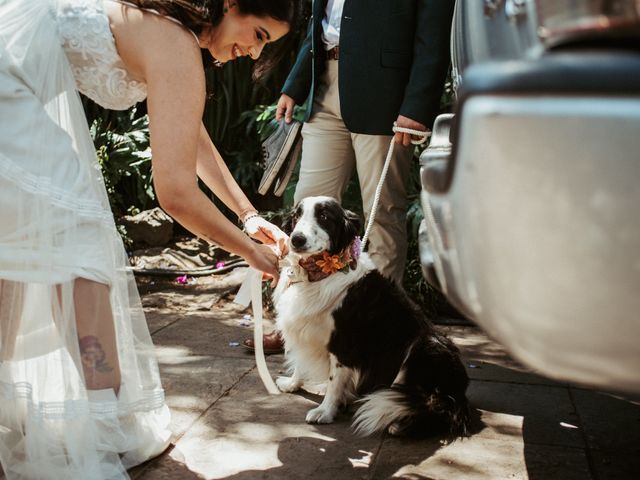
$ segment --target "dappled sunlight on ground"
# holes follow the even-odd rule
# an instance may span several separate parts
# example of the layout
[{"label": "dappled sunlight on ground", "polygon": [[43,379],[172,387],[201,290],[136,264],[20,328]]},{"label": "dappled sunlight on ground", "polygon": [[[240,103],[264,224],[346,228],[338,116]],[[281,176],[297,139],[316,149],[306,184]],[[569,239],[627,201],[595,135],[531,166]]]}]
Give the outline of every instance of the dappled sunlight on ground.
[{"label": "dappled sunlight on ground", "polygon": [[481,418],[484,425],[496,434],[496,437],[509,437],[517,439],[522,439],[523,433],[523,429],[524,417],[519,415],[513,415],[498,413],[500,412],[483,411]]},{"label": "dappled sunlight on ground", "polygon": [[[294,394],[268,395],[258,375],[253,355],[240,347],[242,340],[252,335],[251,323],[246,317],[250,312],[233,303],[232,289],[227,279],[198,279],[198,283],[181,286],[170,284],[167,292],[152,284],[142,298],[157,351],[166,398],[172,412],[173,449],[132,473],[133,480],[205,479],[250,480],[350,480],[399,478],[421,480],[611,480],[617,478],[636,478],[640,464],[633,446],[640,444],[640,431],[628,427],[640,421],[638,406],[544,378],[512,359],[505,350],[477,327],[455,325],[441,326],[460,348],[471,381],[468,392],[472,413],[471,436],[446,443],[440,438],[357,437],[351,429],[351,413],[342,413],[331,425],[310,425],[305,422],[306,412],[321,401],[322,384]],[[282,354],[266,357],[270,373],[275,378],[284,371]]]},{"label": "dappled sunlight on ground", "polygon": [[161,346],[156,346],[156,353],[159,363],[175,365],[180,365],[194,361],[197,357],[188,358],[191,352],[189,348],[176,346],[171,347]]},{"label": "dappled sunlight on ground", "polygon": [[[282,446],[291,441],[295,442],[297,448],[304,446],[305,450],[312,447],[314,456],[326,455],[328,450],[332,450],[329,444],[337,441],[336,439],[320,433],[302,423],[269,424],[265,423],[236,421],[233,425],[227,425],[220,430],[201,423],[195,426],[189,436],[182,441],[180,445],[186,451],[185,456],[186,463],[192,471],[201,473],[210,478],[223,478],[243,472],[276,468],[284,466],[281,455],[288,456],[287,452],[282,452]],[[238,416],[243,416],[238,412]]]},{"label": "dappled sunlight on ground", "polygon": [[470,442],[461,441],[440,450],[431,456],[425,456],[425,460],[413,465],[409,464],[402,467],[393,474],[391,478],[416,479],[424,479],[424,472],[437,471],[439,479],[461,479],[468,480],[492,478],[496,479],[516,479],[525,480],[527,476],[513,475],[504,476],[504,472],[515,472],[524,462],[524,447],[523,443],[507,445],[503,444],[492,444],[492,440],[487,440],[486,443]]}]

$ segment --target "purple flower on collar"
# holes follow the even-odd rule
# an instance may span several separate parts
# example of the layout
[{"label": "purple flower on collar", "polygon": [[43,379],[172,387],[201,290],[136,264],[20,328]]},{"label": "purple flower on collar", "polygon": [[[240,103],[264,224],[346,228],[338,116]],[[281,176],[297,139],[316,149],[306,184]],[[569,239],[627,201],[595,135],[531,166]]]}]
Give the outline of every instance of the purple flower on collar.
[{"label": "purple flower on collar", "polygon": [[350,253],[352,258],[356,260],[358,259],[361,253],[361,240],[359,236],[356,236],[353,241],[351,245]]}]

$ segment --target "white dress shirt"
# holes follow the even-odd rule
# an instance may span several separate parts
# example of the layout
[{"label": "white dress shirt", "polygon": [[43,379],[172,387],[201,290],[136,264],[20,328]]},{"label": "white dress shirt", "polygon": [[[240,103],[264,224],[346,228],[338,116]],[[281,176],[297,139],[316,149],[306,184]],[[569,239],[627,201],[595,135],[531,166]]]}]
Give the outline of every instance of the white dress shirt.
[{"label": "white dress shirt", "polygon": [[340,27],[344,3],[345,0],[328,0],[325,12],[325,16],[322,21],[322,39],[326,50],[329,50],[339,45]]}]

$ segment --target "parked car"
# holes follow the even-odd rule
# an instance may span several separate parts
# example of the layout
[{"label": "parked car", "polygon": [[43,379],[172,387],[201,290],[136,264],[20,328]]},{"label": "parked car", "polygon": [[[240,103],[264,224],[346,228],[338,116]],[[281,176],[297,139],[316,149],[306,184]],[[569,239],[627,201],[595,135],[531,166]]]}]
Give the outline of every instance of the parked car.
[{"label": "parked car", "polygon": [[457,0],[452,37],[453,78],[456,95],[455,113],[437,117],[430,146],[421,156],[422,204],[425,217],[420,233],[421,261],[426,279],[445,293],[449,301],[508,349],[517,358],[547,376],[621,393],[640,394],[640,0]]}]

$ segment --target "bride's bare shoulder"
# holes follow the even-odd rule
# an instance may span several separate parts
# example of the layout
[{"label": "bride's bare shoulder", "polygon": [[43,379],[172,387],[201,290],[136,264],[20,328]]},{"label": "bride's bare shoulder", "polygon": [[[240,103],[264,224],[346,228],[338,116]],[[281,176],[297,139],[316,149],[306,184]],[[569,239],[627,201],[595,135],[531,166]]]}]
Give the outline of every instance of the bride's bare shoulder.
[{"label": "bride's bare shoulder", "polygon": [[130,6],[113,1],[105,1],[105,8],[118,52],[131,74],[147,80],[145,77],[155,64],[169,62],[167,66],[180,64],[184,69],[185,63],[201,68],[200,48],[192,32],[183,26],[165,17]]}]

